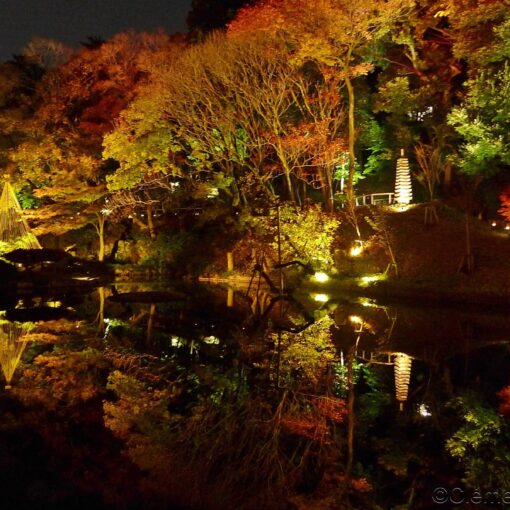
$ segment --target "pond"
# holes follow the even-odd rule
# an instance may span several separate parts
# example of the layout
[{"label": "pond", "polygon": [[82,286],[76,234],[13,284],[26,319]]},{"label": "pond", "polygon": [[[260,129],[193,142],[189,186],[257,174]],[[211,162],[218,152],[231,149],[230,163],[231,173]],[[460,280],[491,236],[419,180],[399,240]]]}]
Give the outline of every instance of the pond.
[{"label": "pond", "polygon": [[210,286],[177,284],[169,288],[140,282],[46,296],[4,296],[0,327],[0,360],[6,387],[1,393],[0,474],[3,508],[251,509],[430,508],[475,504],[480,508],[510,503],[510,450],[508,418],[510,411],[510,317],[490,309],[422,308],[383,303],[368,298],[303,291],[283,300],[260,289],[238,290]]}]

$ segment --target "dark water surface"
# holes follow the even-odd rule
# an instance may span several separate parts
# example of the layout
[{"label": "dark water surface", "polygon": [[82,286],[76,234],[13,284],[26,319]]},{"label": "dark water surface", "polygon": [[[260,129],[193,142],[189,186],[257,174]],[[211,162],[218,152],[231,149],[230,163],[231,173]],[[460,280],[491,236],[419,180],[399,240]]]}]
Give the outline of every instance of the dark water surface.
[{"label": "dark water surface", "polygon": [[382,305],[365,298],[324,295],[318,290],[281,300],[262,291],[246,293],[215,287],[177,285],[171,288],[135,283],[51,296],[5,299],[0,325],[0,361],[7,389],[1,391],[0,448],[1,508],[176,509],[308,509],[495,508],[510,505],[510,440],[509,430],[510,317],[487,310]]}]

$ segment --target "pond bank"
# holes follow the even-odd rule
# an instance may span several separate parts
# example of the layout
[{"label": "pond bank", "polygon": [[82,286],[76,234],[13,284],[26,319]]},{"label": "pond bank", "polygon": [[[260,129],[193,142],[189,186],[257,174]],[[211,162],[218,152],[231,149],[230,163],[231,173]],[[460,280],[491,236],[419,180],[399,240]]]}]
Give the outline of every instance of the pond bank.
[{"label": "pond bank", "polygon": [[[384,279],[383,275],[372,275],[367,277],[355,278],[331,278],[326,282],[321,283],[306,279],[298,287],[294,287],[293,291],[305,290],[310,292],[335,293],[346,293],[360,296],[376,298],[384,302],[406,302],[410,304],[452,306],[464,305],[500,308],[510,305],[510,290],[502,287],[490,289],[486,287],[482,289],[475,285],[471,285],[466,280],[470,277],[458,278],[453,281],[421,281],[410,279]],[[204,283],[221,284],[237,288],[245,289],[250,285],[251,277],[242,275],[228,276],[217,276],[199,277],[199,281]],[[264,289],[269,290],[268,286],[262,281],[261,283]]]}]

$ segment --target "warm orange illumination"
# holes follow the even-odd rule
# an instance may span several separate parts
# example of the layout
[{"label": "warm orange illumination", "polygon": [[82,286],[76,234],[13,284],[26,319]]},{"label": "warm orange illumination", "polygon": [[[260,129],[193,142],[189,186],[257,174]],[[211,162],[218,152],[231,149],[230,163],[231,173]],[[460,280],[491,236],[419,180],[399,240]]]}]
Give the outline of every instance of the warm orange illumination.
[{"label": "warm orange illumination", "polygon": [[355,245],[351,247],[350,252],[349,252],[351,257],[356,257],[362,254],[364,250],[363,240],[355,240]]}]

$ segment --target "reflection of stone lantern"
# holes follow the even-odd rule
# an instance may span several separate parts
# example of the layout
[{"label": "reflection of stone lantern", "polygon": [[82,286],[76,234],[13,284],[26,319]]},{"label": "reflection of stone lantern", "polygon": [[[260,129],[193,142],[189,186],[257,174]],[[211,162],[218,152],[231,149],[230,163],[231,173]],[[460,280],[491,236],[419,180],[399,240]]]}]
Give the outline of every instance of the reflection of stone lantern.
[{"label": "reflection of stone lantern", "polygon": [[3,321],[0,325],[0,363],[6,382],[5,389],[10,389],[13,375],[19,363],[26,346],[28,340],[23,336],[27,333],[20,324]]},{"label": "reflection of stone lantern", "polygon": [[399,403],[399,408],[402,412],[404,403],[408,397],[408,392],[411,373],[412,359],[411,357],[404,353],[395,353],[394,366],[396,398]]},{"label": "reflection of stone lantern", "polygon": [[395,188],[395,203],[399,205],[408,205],[412,200],[412,188],[409,161],[404,155],[404,150],[401,148],[401,157],[397,159],[397,164]]}]

